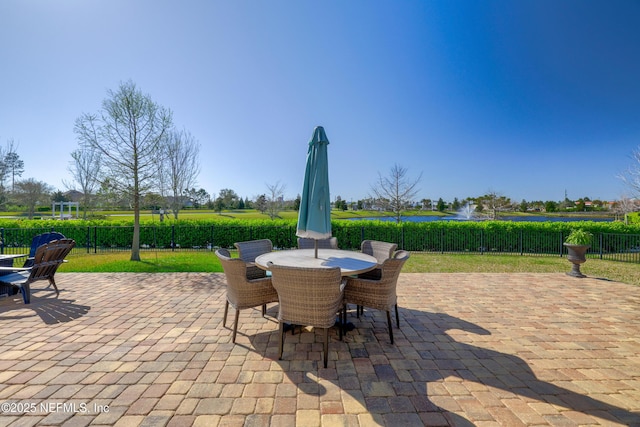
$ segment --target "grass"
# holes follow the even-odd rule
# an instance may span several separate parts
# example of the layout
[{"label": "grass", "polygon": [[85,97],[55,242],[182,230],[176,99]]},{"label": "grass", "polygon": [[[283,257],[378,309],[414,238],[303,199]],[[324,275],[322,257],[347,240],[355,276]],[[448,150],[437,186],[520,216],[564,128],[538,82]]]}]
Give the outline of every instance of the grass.
[{"label": "grass", "polygon": [[[571,264],[564,258],[548,256],[486,255],[413,253],[402,271],[406,273],[470,273],[474,272],[489,273],[563,273],[571,270]],[[142,262],[129,262],[130,252],[115,252],[103,254],[87,254],[75,253],[68,257],[69,262],[60,267],[60,272],[222,272],[221,265],[213,252],[188,252],[145,252],[141,254]],[[588,258],[587,262],[581,266],[581,271],[588,276],[606,279],[640,286],[640,269],[637,264]]]},{"label": "grass", "polygon": [[188,252],[141,252],[141,262],[130,261],[130,252],[114,252],[95,254],[72,254],[66,257],[69,262],[60,267],[59,272],[222,272],[221,264],[213,252]]},{"label": "grass", "polygon": [[[202,209],[184,209],[179,211],[179,220],[186,219],[214,219],[222,221],[234,219],[269,219],[269,216],[254,209],[232,210],[224,210],[219,213],[212,210]],[[345,211],[333,209],[331,213],[332,219],[346,219],[394,216],[392,212],[376,211],[355,211],[349,210]],[[510,216],[534,216],[538,215],[551,216],[583,215],[588,216],[610,216],[611,212],[563,213],[524,213],[515,211],[506,213]],[[96,214],[103,216],[107,219],[118,220],[133,220],[133,211],[96,211]],[[441,216],[456,215],[456,212],[450,211],[441,212],[437,211],[425,211],[419,210],[403,211],[402,216]],[[159,214],[152,214],[148,208],[140,211],[142,220],[149,221],[159,221]],[[280,211],[279,217],[283,219],[297,219],[298,212],[291,209]],[[21,212],[0,212],[0,218],[26,218],[26,214]],[[36,217],[51,218],[51,210],[36,212]],[[169,213],[164,216],[169,220],[173,219],[173,214]],[[82,218],[83,212],[78,214]]]}]

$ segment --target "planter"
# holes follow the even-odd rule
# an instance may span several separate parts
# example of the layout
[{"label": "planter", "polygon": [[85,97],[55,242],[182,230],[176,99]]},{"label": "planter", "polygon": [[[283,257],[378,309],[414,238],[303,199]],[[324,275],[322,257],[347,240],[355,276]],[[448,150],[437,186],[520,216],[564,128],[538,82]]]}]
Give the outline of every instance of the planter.
[{"label": "planter", "polygon": [[586,258],[585,254],[590,247],[590,245],[576,245],[572,244],[564,243],[564,245],[567,249],[568,253],[567,258],[573,265],[572,270],[566,274],[573,277],[582,278],[587,277],[580,272],[580,265],[586,262]]}]

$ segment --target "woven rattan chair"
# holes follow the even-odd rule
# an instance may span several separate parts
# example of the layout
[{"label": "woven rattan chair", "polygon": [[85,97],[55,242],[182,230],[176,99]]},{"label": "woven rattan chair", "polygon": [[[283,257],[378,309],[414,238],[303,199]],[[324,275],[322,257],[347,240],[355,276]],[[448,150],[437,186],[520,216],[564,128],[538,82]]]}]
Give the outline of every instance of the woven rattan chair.
[{"label": "woven rattan chair", "polygon": [[[364,240],[361,244],[361,252],[375,257],[380,266],[386,260],[392,257],[394,252],[397,248],[397,244],[380,241],[370,240]],[[377,268],[370,271],[358,275],[359,278],[372,279],[376,280],[380,278],[381,274],[381,268]]]},{"label": "woven rattan chair", "polygon": [[[324,328],[324,367],[327,368],[328,354],[328,334],[329,328],[335,325],[337,312],[341,311],[343,300],[343,287],[340,268],[310,268],[277,266],[272,264],[270,268],[274,287],[278,293],[279,299],[279,312],[278,316],[279,326],[279,358],[282,358],[284,342],[284,324],[312,326],[316,328]],[[342,340],[342,328],[340,328],[340,337]]]},{"label": "woven rattan chair", "polygon": [[224,310],[223,327],[226,327],[226,322],[229,304],[236,310],[233,331],[232,340],[235,344],[240,309],[262,306],[262,312],[264,317],[266,310],[266,304],[278,301],[278,295],[272,285],[270,277],[266,277],[248,280],[247,275],[248,264],[239,258],[232,258],[226,249],[219,249],[215,252],[222,265],[227,281],[227,297]]},{"label": "woven rattan chair", "polygon": [[386,311],[390,340],[393,345],[393,335],[390,311],[394,308],[397,322],[397,326],[399,329],[399,317],[396,292],[397,281],[401,270],[410,255],[408,251],[397,251],[394,256],[382,262],[381,273],[381,277],[377,280],[359,278],[348,278],[344,292],[345,311],[348,303],[356,304],[358,306],[362,306]]},{"label": "woven rattan chair", "polygon": [[1,267],[0,269],[9,273],[0,276],[0,282],[9,285],[19,288],[22,293],[23,299],[25,304],[30,304],[30,299],[31,291],[30,287],[31,283],[41,280],[47,280],[54,288],[58,296],[59,292],[54,277],[58,268],[75,245],[74,239],[59,239],[38,246],[35,252],[32,265],[29,267],[16,268],[12,267]]},{"label": "woven rattan chair", "polygon": [[238,250],[239,258],[247,263],[247,278],[251,280],[258,278],[262,278],[267,276],[266,271],[261,269],[255,265],[255,258],[261,255],[272,251],[273,247],[272,242],[268,239],[256,240],[233,243]]},{"label": "woven rattan chair", "polygon": [[[336,237],[329,237],[331,238],[317,240],[318,248],[321,249],[338,249],[338,243]],[[315,243],[314,239],[310,238],[298,238],[297,241],[299,249],[315,249]]]}]

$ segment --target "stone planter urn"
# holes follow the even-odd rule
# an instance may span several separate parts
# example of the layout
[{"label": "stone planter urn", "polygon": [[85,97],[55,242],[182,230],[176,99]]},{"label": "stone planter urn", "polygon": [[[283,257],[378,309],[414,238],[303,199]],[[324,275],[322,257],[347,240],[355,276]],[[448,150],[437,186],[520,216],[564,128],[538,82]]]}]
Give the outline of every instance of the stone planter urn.
[{"label": "stone planter urn", "polygon": [[571,272],[565,273],[570,276],[578,278],[582,278],[587,277],[580,272],[580,265],[586,262],[586,258],[585,254],[590,247],[590,245],[578,245],[574,244],[564,243],[564,245],[567,249],[568,252],[567,259],[573,264]]}]

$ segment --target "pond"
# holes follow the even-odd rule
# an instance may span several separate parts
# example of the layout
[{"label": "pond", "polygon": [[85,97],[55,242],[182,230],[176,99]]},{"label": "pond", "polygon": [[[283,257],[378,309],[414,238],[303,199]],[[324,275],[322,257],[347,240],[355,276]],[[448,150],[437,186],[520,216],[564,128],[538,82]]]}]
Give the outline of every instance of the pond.
[{"label": "pond", "polygon": [[[585,221],[608,222],[613,222],[614,219],[609,217],[584,217],[570,216],[566,217],[556,216],[536,216],[502,216],[498,219],[505,221],[519,221],[542,222],[550,221],[551,222],[568,222]],[[402,221],[407,222],[420,222],[443,221],[475,221],[475,218],[468,219],[464,217],[456,216],[408,216],[406,217],[402,217]],[[369,217],[365,218],[353,218],[350,220],[370,220],[395,221],[395,217]]]}]

